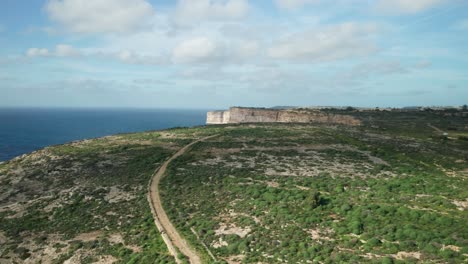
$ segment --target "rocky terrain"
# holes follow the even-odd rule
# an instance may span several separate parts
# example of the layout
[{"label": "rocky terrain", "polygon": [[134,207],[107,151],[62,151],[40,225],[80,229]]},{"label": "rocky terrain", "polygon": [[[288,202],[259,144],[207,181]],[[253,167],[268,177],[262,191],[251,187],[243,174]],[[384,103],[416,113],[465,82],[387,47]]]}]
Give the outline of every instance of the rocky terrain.
[{"label": "rocky terrain", "polygon": [[[464,263],[468,260],[468,140],[467,117],[438,111],[399,112],[385,111],[354,111],[329,109],[321,111],[327,116],[351,116],[362,123],[358,126],[323,123],[287,123],[227,124],[111,136],[50,147],[0,164],[0,263],[175,263],[156,227],[147,198],[149,181],[160,166],[182,148],[195,141],[213,135],[217,136],[195,144],[170,162],[159,185],[162,204],[168,218],[203,263]],[[183,264],[189,260],[182,254],[177,255]]]},{"label": "rocky terrain", "polygon": [[203,253],[208,254],[201,244],[206,244],[217,260],[230,263],[465,263],[468,259],[468,226],[465,220],[468,216],[468,150],[466,118],[441,118],[445,113],[430,111],[414,112],[323,110],[332,115],[352,115],[362,120],[362,126],[351,126],[316,124],[273,124],[253,123],[236,126],[226,126],[222,136],[199,144],[172,166],[172,171],[162,182],[163,198],[168,196],[165,207],[181,232]]},{"label": "rocky terrain", "polygon": [[186,144],[211,131],[191,130],[172,130],[110,136],[98,139],[79,141],[68,144],[50,147],[0,164],[0,263],[167,263],[175,263],[155,226],[147,198],[148,183],[156,168],[166,159]]}]

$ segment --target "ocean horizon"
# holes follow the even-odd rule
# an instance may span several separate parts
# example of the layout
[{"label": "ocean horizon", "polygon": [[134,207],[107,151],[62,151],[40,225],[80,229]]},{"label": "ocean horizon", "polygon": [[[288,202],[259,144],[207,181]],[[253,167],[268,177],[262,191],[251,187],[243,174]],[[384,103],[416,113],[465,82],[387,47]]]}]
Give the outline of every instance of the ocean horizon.
[{"label": "ocean horizon", "polygon": [[165,129],[175,127],[191,127],[205,124],[207,110],[201,109],[170,109],[120,108],[51,108],[31,107],[29,108],[0,108],[0,162],[9,160],[15,157],[41,149],[48,146],[62,144],[74,141],[101,137],[114,134],[138,132]]}]

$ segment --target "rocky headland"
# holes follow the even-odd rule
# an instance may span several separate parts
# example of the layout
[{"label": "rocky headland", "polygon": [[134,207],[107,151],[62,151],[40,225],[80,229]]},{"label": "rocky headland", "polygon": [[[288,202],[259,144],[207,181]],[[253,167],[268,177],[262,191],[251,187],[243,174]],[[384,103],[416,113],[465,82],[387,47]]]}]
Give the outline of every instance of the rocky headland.
[{"label": "rocky headland", "polygon": [[247,108],[242,107],[232,107],[228,110],[224,111],[212,111],[207,113],[207,124],[227,124],[250,123],[313,123],[336,124],[341,124],[355,126],[361,125],[361,120],[350,115],[332,114],[323,112],[316,109],[306,109],[302,108],[288,109]]}]

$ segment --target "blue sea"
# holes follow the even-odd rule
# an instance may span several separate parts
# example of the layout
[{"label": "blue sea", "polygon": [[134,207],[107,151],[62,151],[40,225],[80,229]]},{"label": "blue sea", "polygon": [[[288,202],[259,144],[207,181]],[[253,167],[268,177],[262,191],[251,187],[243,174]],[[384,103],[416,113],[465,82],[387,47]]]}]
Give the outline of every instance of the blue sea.
[{"label": "blue sea", "polygon": [[204,125],[206,118],[206,110],[140,109],[80,109],[6,108],[0,108],[0,161],[8,160],[14,157],[40,149],[46,146],[66,143],[71,141],[105,136],[119,133],[136,132],[169,128],[174,127]]}]

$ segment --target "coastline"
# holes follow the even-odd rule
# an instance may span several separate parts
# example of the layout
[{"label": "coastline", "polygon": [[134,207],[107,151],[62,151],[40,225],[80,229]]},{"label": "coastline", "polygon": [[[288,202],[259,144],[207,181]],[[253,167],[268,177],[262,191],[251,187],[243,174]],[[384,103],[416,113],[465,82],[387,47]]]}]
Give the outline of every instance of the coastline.
[{"label": "coastline", "polygon": [[94,139],[117,134],[134,133],[181,127],[191,127],[205,124],[207,110],[165,109],[71,109],[45,108],[41,109],[29,108],[0,108],[0,122],[2,126],[0,130],[0,161],[7,161],[43,148],[77,141]]}]

